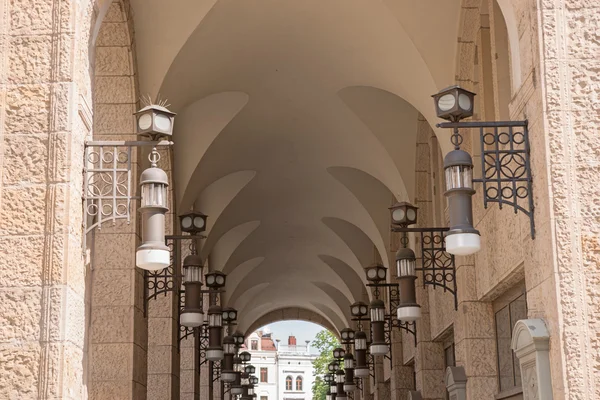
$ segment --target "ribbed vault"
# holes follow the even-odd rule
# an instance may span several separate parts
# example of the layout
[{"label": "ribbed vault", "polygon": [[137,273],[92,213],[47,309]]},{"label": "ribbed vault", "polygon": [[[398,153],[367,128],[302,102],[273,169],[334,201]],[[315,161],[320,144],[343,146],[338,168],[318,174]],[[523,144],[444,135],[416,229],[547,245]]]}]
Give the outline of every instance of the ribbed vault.
[{"label": "ribbed vault", "polygon": [[[292,319],[309,319],[337,332],[349,323],[349,303],[368,300],[363,268],[377,259],[390,266],[388,206],[395,200],[414,200],[417,121],[420,112],[429,122],[435,122],[430,95],[454,80],[456,41],[460,11],[460,0],[385,0],[381,1],[313,0],[296,1],[172,0],[166,8],[161,0],[133,0],[140,92],[167,97],[177,115],[175,130],[175,188],[178,213],[194,207],[209,215],[208,234],[201,252],[212,268],[224,271],[229,277],[223,303],[240,309],[240,329],[253,329],[286,316],[289,310],[299,310]],[[438,136],[443,149],[448,149],[448,137]]]}]

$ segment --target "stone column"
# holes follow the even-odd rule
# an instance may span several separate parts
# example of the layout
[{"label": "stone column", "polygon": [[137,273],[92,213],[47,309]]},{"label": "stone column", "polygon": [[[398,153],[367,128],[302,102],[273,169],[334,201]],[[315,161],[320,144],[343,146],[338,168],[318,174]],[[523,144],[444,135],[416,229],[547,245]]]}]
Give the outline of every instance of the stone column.
[{"label": "stone column", "polygon": [[400,331],[395,327],[391,335],[391,339],[392,365],[390,381],[390,398],[393,400],[406,400],[410,391],[414,389],[414,370],[413,366],[405,366],[403,362],[402,335]]},{"label": "stone column", "polygon": [[512,344],[512,348],[519,361],[522,379],[523,395],[524,399],[542,399],[553,400],[552,386],[552,382],[550,370],[549,347],[549,334],[546,328],[544,321],[540,319],[528,319],[518,321],[513,329]]},{"label": "stone column", "polygon": [[[417,301],[421,306],[422,317],[417,323],[417,346],[410,351],[414,353],[414,371],[416,375],[416,382],[422,398],[430,400],[443,400],[445,392],[443,381],[444,367],[443,344],[432,340],[432,319],[437,320],[451,302],[451,297],[447,296],[440,302],[436,302],[430,305],[430,290],[435,301],[439,298],[434,295],[444,294],[441,290],[433,292],[430,286],[423,287],[423,274],[417,273],[416,290]],[[430,146],[430,142],[435,135],[429,124],[420,114],[417,125],[417,157],[415,170],[416,180],[416,193],[415,204],[419,209],[417,227],[435,227],[442,226],[441,222],[436,220],[437,205],[434,201],[432,190],[433,186],[432,177],[432,171],[437,164],[437,147]],[[418,259],[417,264],[422,267],[421,252],[422,244],[419,235],[414,235],[411,239],[411,245],[415,252]],[[404,334],[404,339],[409,341],[403,345],[405,349],[414,345],[412,336]],[[446,312],[447,316],[452,312]]]},{"label": "stone column", "polygon": [[[19,0],[0,0],[0,166],[2,178],[0,185],[0,335],[0,398],[61,398],[80,399],[86,396],[85,377],[89,363],[86,357],[86,301],[85,268],[82,249],[82,222],[81,201],[82,195],[83,141],[91,129],[88,105],[85,122],[76,114],[81,93],[89,93],[90,85],[77,71],[86,69],[79,61],[78,50],[84,60],[88,54],[87,41],[92,15],[91,1],[69,2],[50,0],[29,1]],[[84,101],[90,106],[91,100],[88,95]]]},{"label": "stone column", "polygon": [[447,367],[445,381],[449,396],[451,400],[467,400],[466,389],[467,382],[467,378],[463,367]]},{"label": "stone column", "polygon": [[374,367],[375,377],[373,380],[373,385],[374,391],[373,400],[390,400],[390,389],[389,384],[386,384],[384,374],[384,368],[383,361],[387,362],[383,356],[375,356],[374,359]]},{"label": "stone column", "polygon": [[192,335],[182,340],[180,347],[180,360],[181,364],[180,377],[180,400],[199,400],[198,383],[199,385],[199,370],[198,366],[199,362],[198,341],[196,335]]}]

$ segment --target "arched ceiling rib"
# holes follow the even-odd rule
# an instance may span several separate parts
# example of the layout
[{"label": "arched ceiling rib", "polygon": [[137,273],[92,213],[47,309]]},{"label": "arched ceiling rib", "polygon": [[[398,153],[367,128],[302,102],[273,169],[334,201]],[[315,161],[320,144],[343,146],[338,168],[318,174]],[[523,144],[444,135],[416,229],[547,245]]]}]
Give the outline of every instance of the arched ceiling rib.
[{"label": "arched ceiling rib", "polygon": [[[245,328],[274,308],[302,306],[328,318],[339,330],[347,323],[348,303],[364,294],[364,267],[375,260],[377,252],[389,266],[389,230],[386,210],[393,198],[405,200],[414,198],[414,175],[417,112],[432,122],[436,122],[430,95],[454,80],[454,59],[460,0],[449,0],[440,5],[438,0],[385,0],[381,2],[356,2],[349,6],[346,0],[284,2],[277,0],[243,2],[232,0],[171,0],[167,11],[159,0],[133,0],[141,93],[162,94],[179,114],[175,126],[175,182],[179,211],[193,206],[209,215],[208,235],[202,255],[209,255],[212,266],[229,274],[226,301],[237,304]],[[446,136],[439,138],[442,147],[449,148]]]}]

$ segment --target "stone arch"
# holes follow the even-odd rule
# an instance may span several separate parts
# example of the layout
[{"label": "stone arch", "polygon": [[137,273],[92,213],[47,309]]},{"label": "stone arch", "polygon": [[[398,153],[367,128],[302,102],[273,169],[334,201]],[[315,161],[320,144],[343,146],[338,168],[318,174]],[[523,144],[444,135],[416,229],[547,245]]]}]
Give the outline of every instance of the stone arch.
[{"label": "stone arch", "polygon": [[339,338],[339,332],[331,322],[314,311],[302,308],[292,307],[288,307],[268,312],[260,317],[254,322],[249,327],[244,333],[247,335],[261,327],[275,322],[293,320],[297,320],[315,323],[330,331]]}]

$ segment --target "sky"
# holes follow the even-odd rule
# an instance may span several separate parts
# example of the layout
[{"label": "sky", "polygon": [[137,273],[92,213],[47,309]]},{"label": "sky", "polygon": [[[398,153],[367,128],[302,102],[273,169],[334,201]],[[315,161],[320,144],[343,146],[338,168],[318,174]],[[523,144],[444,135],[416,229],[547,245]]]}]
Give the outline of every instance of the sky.
[{"label": "sky", "polygon": [[[288,337],[292,335],[296,337],[298,345],[304,345],[306,340],[313,341],[316,334],[320,331],[326,329],[318,325],[313,323],[302,321],[281,321],[279,322],[273,323],[259,329],[264,331],[266,327],[270,330],[274,339],[280,339],[282,344],[287,344]],[[311,353],[316,353],[316,351],[311,351]]]}]

